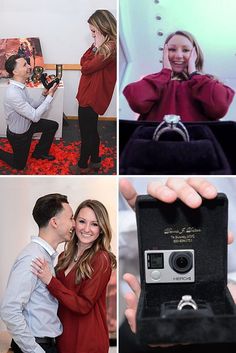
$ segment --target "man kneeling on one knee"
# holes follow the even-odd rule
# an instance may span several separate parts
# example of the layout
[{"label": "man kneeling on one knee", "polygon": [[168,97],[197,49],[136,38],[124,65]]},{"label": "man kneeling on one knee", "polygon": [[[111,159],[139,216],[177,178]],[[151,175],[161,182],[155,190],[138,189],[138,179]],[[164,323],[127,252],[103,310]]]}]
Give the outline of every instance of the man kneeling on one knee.
[{"label": "man kneeling on one knee", "polygon": [[25,168],[30,149],[32,138],[34,133],[38,132],[42,133],[39,141],[34,150],[32,157],[38,159],[54,160],[56,158],[48,153],[49,151],[59,124],[51,120],[41,118],[42,114],[46,112],[49,108],[55,92],[59,86],[56,84],[48,90],[44,90],[37,103],[29,96],[25,84],[31,73],[31,67],[24,58],[17,55],[12,55],[7,60],[5,64],[5,68],[11,78],[11,79],[4,98],[4,107],[7,125],[7,137],[14,153],[10,153],[0,149],[0,159],[4,161],[13,168],[20,170]]}]

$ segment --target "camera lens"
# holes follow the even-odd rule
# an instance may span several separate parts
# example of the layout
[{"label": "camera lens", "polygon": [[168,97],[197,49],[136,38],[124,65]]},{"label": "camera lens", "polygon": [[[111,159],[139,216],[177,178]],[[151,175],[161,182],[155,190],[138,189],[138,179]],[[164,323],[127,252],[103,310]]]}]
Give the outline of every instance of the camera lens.
[{"label": "camera lens", "polygon": [[192,269],[193,265],[193,257],[191,252],[185,251],[177,251],[179,252],[175,252],[171,253],[169,260],[169,263],[172,269],[175,271],[179,273],[186,273],[190,271]]}]

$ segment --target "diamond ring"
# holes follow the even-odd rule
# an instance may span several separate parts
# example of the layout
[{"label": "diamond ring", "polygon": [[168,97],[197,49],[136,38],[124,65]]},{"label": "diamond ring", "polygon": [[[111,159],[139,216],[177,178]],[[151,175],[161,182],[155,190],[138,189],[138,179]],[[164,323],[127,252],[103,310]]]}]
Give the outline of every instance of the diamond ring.
[{"label": "diamond ring", "polygon": [[193,308],[191,309],[197,310],[198,308],[197,303],[193,300],[191,295],[184,295],[178,304],[177,309],[177,310],[181,310],[185,307],[188,307],[186,306]]},{"label": "diamond ring", "polygon": [[172,131],[177,133],[180,134],[183,139],[183,140],[188,142],[190,141],[189,134],[186,128],[182,122],[180,116],[176,115],[165,115],[162,122],[160,123],[154,132],[153,136],[153,140],[158,141],[160,137],[163,133],[170,132]]}]

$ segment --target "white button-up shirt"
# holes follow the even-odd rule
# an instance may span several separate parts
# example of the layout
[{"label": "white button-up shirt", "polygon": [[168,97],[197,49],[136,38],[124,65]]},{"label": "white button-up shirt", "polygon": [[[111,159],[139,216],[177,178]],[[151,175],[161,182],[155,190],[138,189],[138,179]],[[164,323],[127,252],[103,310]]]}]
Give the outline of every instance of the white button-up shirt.
[{"label": "white button-up shirt", "polygon": [[38,257],[46,259],[53,273],[53,263],[57,254],[53,248],[45,241],[39,237],[32,237],[31,243],[27,245],[19,255],[14,264],[11,270],[6,290],[1,307],[1,318],[5,323],[14,340],[24,353],[41,353],[45,352],[35,340],[35,337],[58,337],[62,332],[62,326],[57,314],[58,306],[58,302],[49,292],[45,284],[31,272],[31,265],[32,259]]},{"label": "white button-up shirt", "polygon": [[48,110],[53,97],[48,94],[46,98],[42,94],[37,102],[32,99],[29,95],[26,86],[22,83],[14,80],[10,80],[10,83],[7,88],[4,99],[4,106],[6,121],[10,131],[14,133],[21,134],[28,130],[32,122],[37,122],[41,119],[42,114]]}]

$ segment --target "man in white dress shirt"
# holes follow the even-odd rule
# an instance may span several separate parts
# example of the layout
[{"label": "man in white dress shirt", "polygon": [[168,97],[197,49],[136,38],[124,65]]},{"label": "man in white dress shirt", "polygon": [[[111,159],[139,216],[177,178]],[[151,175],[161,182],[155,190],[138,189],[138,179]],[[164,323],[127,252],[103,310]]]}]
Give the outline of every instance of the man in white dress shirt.
[{"label": "man in white dress shirt", "polygon": [[38,103],[29,97],[25,84],[31,73],[31,66],[27,63],[25,59],[18,55],[12,55],[7,60],[5,64],[5,68],[11,78],[10,83],[6,91],[4,99],[4,107],[7,125],[7,138],[12,147],[13,153],[8,152],[0,149],[0,159],[4,161],[13,168],[20,170],[24,169],[26,165],[32,139],[34,133],[39,132],[43,133],[32,155],[34,158],[39,159],[53,160],[56,158],[48,153],[49,152],[53,139],[58,128],[58,123],[54,121],[46,119],[41,119],[42,114],[48,110],[53,99],[54,94],[57,89],[58,85],[55,84],[51,89],[43,91]]},{"label": "man in white dress shirt", "polygon": [[44,258],[49,264],[53,272],[54,265],[53,263],[57,255],[56,249],[59,243],[70,240],[74,226],[73,212],[65,195],[57,194],[49,194],[39,198],[36,203],[33,210],[33,217],[39,227],[39,236],[32,237],[31,242],[21,251],[12,267],[4,297],[2,302],[0,314],[2,319],[6,325],[8,330],[13,338],[11,346],[15,353],[57,353],[55,338],[62,333],[62,325],[57,315],[58,303],[57,299],[52,296],[47,289],[46,285],[31,271],[31,265],[32,259],[37,257]]}]

